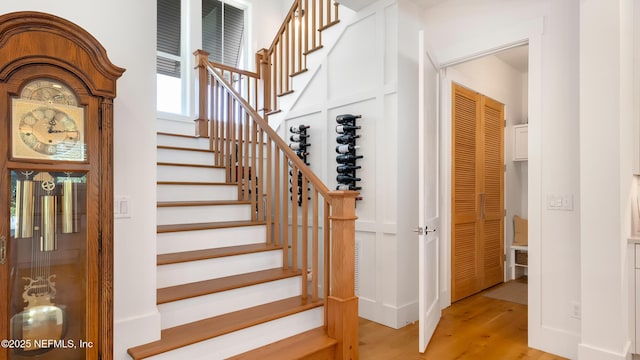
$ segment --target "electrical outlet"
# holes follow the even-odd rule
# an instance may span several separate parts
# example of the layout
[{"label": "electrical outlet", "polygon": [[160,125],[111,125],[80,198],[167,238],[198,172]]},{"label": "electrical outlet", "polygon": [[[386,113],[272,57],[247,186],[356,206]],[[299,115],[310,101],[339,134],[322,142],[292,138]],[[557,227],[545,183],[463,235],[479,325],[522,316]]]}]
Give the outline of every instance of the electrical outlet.
[{"label": "electrical outlet", "polygon": [[577,319],[581,319],[581,308],[580,303],[574,301],[574,302],[571,303],[570,314],[571,317]]}]

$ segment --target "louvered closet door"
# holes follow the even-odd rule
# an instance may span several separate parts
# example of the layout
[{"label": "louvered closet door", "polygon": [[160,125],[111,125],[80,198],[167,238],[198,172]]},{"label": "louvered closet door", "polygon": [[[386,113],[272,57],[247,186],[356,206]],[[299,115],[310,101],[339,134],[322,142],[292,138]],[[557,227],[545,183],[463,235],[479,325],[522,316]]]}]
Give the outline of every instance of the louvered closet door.
[{"label": "louvered closet door", "polygon": [[452,302],[461,299],[502,281],[503,277],[503,127],[503,105],[466,88],[454,84],[452,94],[452,155]]},{"label": "louvered closet door", "polygon": [[480,184],[480,178],[476,175],[480,172],[481,162],[481,155],[478,150],[478,134],[480,130],[480,104],[478,94],[469,90],[454,84],[452,100],[452,115],[453,119],[452,128],[453,135],[452,164],[452,290],[452,302],[476,292],[479,286],[479,268],[480,263],[478,243],[478,226],[479,200],[477,190]]},{"label": "louvered closet door", "polygon": [[504,108],[503,104],[482,95],[483,148],[483,173],[482,177],[479,231],[481,240],[480,245],[483,263],[481,290],[502,282],[504,278],[504,264],[503,260],[504,246],[503,230],[504,212],[503,184],[504,180],[503,159]]}]

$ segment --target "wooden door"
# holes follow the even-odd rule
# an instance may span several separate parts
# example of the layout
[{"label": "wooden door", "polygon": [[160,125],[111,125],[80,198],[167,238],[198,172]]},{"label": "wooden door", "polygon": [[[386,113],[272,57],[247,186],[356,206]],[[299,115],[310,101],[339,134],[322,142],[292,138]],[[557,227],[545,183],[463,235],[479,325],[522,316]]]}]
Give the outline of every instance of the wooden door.
[{"label": "wooden door", "polygon": [[504,180],[503,165],[503,134],[504,106],[498,102],[454,83],[452,91],[452,236],[452,301],[456,301],[503,281],[504,268],[503,255],[503,222],[504,217],[503,184]]}]

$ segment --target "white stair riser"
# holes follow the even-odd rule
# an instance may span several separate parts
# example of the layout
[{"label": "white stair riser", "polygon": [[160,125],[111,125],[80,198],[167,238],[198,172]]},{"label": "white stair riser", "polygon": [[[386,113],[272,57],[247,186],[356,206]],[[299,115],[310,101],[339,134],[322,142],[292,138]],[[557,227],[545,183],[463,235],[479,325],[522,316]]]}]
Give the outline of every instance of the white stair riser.
[{"label": "white stair riser", "polygon": [[158,162],[175,163],[185,164],[206,165],[211,166],[215,164],[214,154],[210,152],[195,151],[189,150],[183,150],[159,148],[157,151],[157,156]]},{"label": "white stair riser", "polygon": [[157,175],[158,181],[176,181],[207,182],[223,182],[226,180],[225,169],[219,168],[211,168],[193,167],[183,166],[159,165],[157,168]]},{"label": "white stair riser", "polygon": [[298,334],[322,326],[324,317],[322,308],[317,308],[292,315],[211,339],[177,349],[172,351],[148,358],[152,360],[173,360],[184,359],[197,360],[224,359]]},{"label": "white stair riser", "polygon": [[182,185],[170,184],[161,184],[157,186],[157,199],[159,202],[172,201],[200,201],[223,200],[238,200],[238,187],[235,185],[190,185],[186,184]]},{"label": "white stair riser", "polygon": [[192,120],[183,120],[161,119],[157,119],[157,131],[162,132],[176,134],[194,136],[196,131],[195,124]]},{"label": "white stair riser", "polygon": [[245,221],[251,219],[251,205],[247,204],[242,204],[238,205],[222,205],[200,206],[189,206],[161,207],[157,209],[157,225],[201,223],[228,221]]},{"label": "white stair riser", "polygon": [[294,277],[236,289],[158,305],[161,316],[161,325],[163,329],[175,326],[256,306],[300,295],[301,291],[301,282],[300,277]]},{"label": "white stair riser", "polygon": [[157,139],[157,146],[168,146],[188,148],[203,149],[209,149],[209,138],[190,138],[174,136],[158,134]]},{"label": "white stair riser", "polygon": [[218,278],[270,269],[282,266],[282,250],[275,250],[256,253],[187,262],[173,264],[161,265],[157,267],[157,287],[159,288]]},{"label": "white stair riser", "polygon": [[236,227],[193,231],[187,231],[164,233],[157,234],[157,253],[162,254],[197,250],[213,248],[254,244],[266,241],[266,225],[253,226]]}]

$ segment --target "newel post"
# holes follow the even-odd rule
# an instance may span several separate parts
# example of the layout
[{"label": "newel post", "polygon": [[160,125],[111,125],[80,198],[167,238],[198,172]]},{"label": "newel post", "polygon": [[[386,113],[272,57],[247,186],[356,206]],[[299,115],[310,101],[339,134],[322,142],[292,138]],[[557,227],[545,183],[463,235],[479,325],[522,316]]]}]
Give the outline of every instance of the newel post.
[{"label": "newel post", "polygon": [[209,53],[203,50],[197,50],[193,53],[196,57],[196,67],[197,72],[196,81],[196,96],[197,102],[196,106],[197,112],[197,117],[195,120],[195,136],[204,138],[208,137],[207,101],[208,72],[207,67]]},{"label": "newel post", "polygon": [[337,359],[346,360],[355,360],[359,358],[358,341],[358,299],[355,295],[355,222],[357,218],[355,212],[355,200],[358,193],[354,191],[331,191],[332,212],[330,217],[332,225],[331,231],[332,237],[331,260],[331,291],[327,301],[328,322],[327,327],[328,335],[338,341],[336,352]]},{"label": "newel post", "polygon": [[269,62],[269,57],[268,50],[263,48],[256,53],[257,70],[259,74],[262,81],[262,94],[263,104],[262,109],[257,110],[263,110],[263,118],[267,119],[268,112],[271,111],[271,100],[270,96],[271,78],[271,70]]}]

